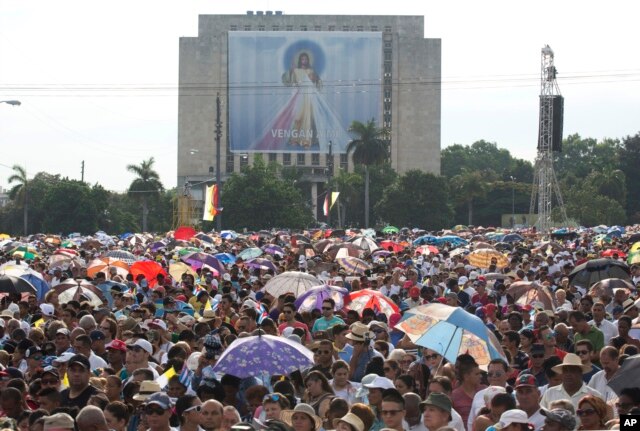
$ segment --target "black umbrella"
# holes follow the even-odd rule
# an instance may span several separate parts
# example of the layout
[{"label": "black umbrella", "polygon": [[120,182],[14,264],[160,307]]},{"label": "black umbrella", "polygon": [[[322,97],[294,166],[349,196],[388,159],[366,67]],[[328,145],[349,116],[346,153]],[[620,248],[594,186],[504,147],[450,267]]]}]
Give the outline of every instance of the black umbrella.
[{"label": "black umbrella", "polygon": [[603,258],[590,260],[578,266],[569,274],[569,284],[583,287],[587,289],[599,281],[610,278],[617,278],[625,280],[630,280],[630,270],[626,263],[611,259]]},{"label": "black umbrella", "polygon": [[37,290],[31,283],[26,280],[22,278],[11,275],[4,274],[0,276],[0,293],[31,293],[36,294]]},{"label": "black umbrella", "polygon": [[640,355],[635,355],[626,358],[621,367],[616,372],[613,377],[609,380],[608,385],[616,394],[620,395],[621,391],[626,388],[636,388],[640,386]]},{"label": "black umbrella", "polygon": [[627,242],[631,244],[635,243],[636,242],[640,242],[640,233],[636,233],[628,237]]}]

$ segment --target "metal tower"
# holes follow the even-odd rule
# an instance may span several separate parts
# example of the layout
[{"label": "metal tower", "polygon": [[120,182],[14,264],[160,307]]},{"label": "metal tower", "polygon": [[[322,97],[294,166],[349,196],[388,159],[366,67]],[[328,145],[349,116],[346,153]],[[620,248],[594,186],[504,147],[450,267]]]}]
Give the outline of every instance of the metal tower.
[{"label": "metal tower", "polygon": [[536,225],[539,232],[546,232],[553,226],[552,213],[552,205],[554,192],[560,213],[562,223],[566,226],[567,220],[566,212],[553,165],[553,151],[561,151],[563,112],[563,100],[556,79],[556,69],[554,65],[554,54],[551,48],[547,45],[541,49],[541,82],[538,151],[535,163],[533,184],[530,205],[530,214],[538,214]]}]

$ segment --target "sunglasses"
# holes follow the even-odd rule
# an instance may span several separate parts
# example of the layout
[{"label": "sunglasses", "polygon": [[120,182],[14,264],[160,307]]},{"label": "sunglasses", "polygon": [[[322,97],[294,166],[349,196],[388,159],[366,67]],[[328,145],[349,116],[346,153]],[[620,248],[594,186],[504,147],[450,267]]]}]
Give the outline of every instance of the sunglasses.
[{"label": "sunglasses", "polygon": [[576,350],[575,353],[578,355],[587,355],[589,352],[586,350],[579,350],[581,351]]},{"label": "sunglasses", "polygon": [[268,394],[264,396],[263,401],[263,402],[268,401],[278,402],[279,401],[281,397],[279,394],[274,393],[272,394]]},{"label": "sunglasses", "polygon": [[375,329],[371,331],[374,332],[376,334],[380,334],[386,331],[383,330],[381,329]]},{"label": "sunglasses", "polygon": [[333,308],[331,307],[322,307],[322,310],[333,310]]},{"label": "sunglasses", "polygon": [[144,410],[144,413],[148,415],[163,415],[165,412],[165,410],[158,406],[152,406],[146,406]]},{"label": "sunglasses", "polygon": [[505,373],[502,371],[496,371],[494,372],[489,372],[487,373],[488,377],[502,377]]},{"label": "sunglasses", "polygon": [[315,350],[314,353],[319,354],[331,354],[331,351],[327,350]]},{"label": "sunglasses", "polygon": [[587,408],[589,409],[580,409],[576,410],[576,414],[579,416],[586,416],[591,415],[596,413],[596,410],[591,408]]},{"label": "sunglasses", "polygon": [[192,411],[199,412],[197,413],[201,412],[202,408],[202,406],[201,405],[197,405],[188,408],[184,410],[184,413],[187,413]]},{"label": "sunglasses", "polygon": [[382,410],[380,411],[381,415],[385,416],[389,415],[393,416],[403,411],[404,410]]},{"label": "sunglasses", "polygon": [[544,358],[544,354],[532,354],[531,357],[534,358],[538,359],[543,358]]},{"label": "sunglasses", "polygon": [[427,360],[433,360],[438,359],[439,355],[437,354],[434,354],[430,355],[426,355],[423,357]]},{"label": "sunglasses", "polygon": [[32,356],[28,359],[32,359],[38,361],[39,361],[43,359],[43,356],[41,355],[35,355],[33,356]]},{"label": "sunglasses", "polygon": [[55,379],[43,379],[42,381],[41,379],[41,384],[46,385],[55,385],[59,383],[59,380]]}]

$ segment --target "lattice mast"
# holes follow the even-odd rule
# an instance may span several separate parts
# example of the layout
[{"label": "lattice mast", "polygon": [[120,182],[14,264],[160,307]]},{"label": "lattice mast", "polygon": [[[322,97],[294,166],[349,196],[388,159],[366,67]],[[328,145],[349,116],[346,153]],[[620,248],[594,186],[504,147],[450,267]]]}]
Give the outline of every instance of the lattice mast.
[{"label": "lattice mast", "polygon": [[551,48],[547,45],[541,49],[541,83],[540,106],[538,149],[534,171],[534,177],[530,205],[530,214],[537,214],[536,228],[540,231],[545,232],[553,226],[552,213],[552,208],[554,193],[559,209],[563,224],[567,224],[567,217],[562,197],[553,165],[553,151],[560,151],[562,138],[563,100],[556,79],[556,69],[554,65],[554,54]]}]

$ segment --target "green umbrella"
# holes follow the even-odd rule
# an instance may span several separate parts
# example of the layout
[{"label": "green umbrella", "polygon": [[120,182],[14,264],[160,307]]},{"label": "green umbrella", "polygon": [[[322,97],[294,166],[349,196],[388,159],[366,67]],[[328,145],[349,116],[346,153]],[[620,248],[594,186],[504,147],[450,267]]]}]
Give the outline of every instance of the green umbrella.
[{"label": "green umbrella", "polygon": [[397,227],[393,226],[386,226],[386,227],[382,229],[382,232],[386,234],[394,234],[399,232],[399,230]]}]

